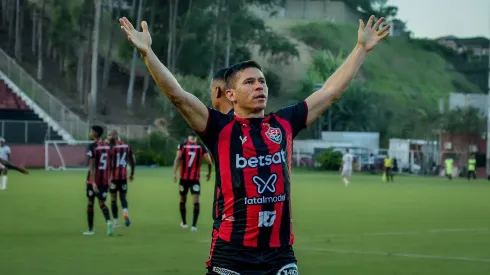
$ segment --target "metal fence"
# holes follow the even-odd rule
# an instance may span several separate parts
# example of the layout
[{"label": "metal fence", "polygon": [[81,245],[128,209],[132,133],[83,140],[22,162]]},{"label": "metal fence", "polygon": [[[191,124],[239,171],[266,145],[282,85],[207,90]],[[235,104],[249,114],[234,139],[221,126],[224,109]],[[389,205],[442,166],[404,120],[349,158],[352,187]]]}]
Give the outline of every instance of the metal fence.
[{"label": "metal fence", "polygon": [[60,140],[61,138],[54,130],[45,123],[41,121],[13,120],[0,120],[0,136],[6,139],[8,143],[13,144],[43,144],[45,140]]},{"label": "metal fence", "polygon": [[[83,140],[88,137],[89,129],[89,123],[83,120],[49,92],[41,85],[28,73],[12,58],[0,48],[0,70],[25,93],[50,116],[54,120],[77,140]],[[148,130],[151,126],[143,125],[108,125],[108,127],[113,127],[118,129],[126,138],[133,139],[138,139],[147,136]]]}]

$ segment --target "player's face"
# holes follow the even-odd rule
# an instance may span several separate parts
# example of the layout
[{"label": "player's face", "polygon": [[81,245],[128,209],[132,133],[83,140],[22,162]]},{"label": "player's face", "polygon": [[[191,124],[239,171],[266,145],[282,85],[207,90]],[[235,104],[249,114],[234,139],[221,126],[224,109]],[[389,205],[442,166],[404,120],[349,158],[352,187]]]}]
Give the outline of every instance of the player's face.
[{"label": "player's face", "polygon": [[95,138],[95,134],[93,130],[91,129],[89,132],[89,137],[90,139],[94,139]]},{"label": "player's face", "polygon": [[227,96],[230,101],[234,103],[237,107],[255,112],[264,110],[266,106],[268,94],[268,90],[263,72],[256,68],[248,68],[243,70],[238,73],[238,78],[235,84],[235,88],[233,89],[227,90]]}]

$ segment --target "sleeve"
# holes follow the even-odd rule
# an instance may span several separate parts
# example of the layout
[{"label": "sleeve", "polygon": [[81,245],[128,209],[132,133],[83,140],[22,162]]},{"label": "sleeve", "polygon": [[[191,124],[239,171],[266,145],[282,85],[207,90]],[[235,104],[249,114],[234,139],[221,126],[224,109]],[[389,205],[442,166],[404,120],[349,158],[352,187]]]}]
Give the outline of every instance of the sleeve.
[{"label": "sleeve", "polygon": [[181,151],[182,145],[183,144],[178,144],[177,149],[177,151]]},{"label": "sleeve", "polygon": [[95,157],[95,151],[94,153],[95,149],[94,151],[95,147],[95,144],[90,144],[88,148],[87,155],[89,158],[90,159],[96,158]]},{"label": "sleeve", "polygon": [[6,147],[7,151],[6,149],[7,153],[6,151],[7,154],[11,154],[11,150],[9,146]]},{"label": "sleeve", "polygon": [[207,148],[213,152],[217,143],[219,135],[223,128],[232,120],[233,120],[233,116],[225,115],[220,112],[210,108],[208,108],[209,115],[207,123],[206,128],[202,133],[197,133]]},{"label": "sleeve", "polygon": [[306,101],[302,101],[294,105],[289,106],[282,109],[276,112],[276,115],[286,120],[290,123],[293,134],[293,138],[296,137],[299,132],[307,127],[308,107]]}]

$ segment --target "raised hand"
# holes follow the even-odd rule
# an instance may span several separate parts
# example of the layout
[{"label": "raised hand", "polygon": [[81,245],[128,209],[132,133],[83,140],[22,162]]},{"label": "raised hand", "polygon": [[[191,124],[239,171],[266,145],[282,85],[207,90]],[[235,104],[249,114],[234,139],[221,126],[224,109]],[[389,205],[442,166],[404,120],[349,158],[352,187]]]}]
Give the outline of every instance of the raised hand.
[{"label": "raised hand", "polygon": [[150,34],[148,30],[148,26],[145,21],[141,22],[142,31],[140,32],[136,30],[126,17],[124,17],[119,19],[120,24],[122,29],[126,34],[128,39],[133,46],[142,54],[146,54],[149,49],[150,49],[152,41]]},{"label": "raised hand", "polygon": [[387,25],[378,31],[378,29],[385,19],[382,17],[373,25],[375,18],[373,14],[369,19],[365,27],[363,20],[359,20],[358,40],[358,45],[361,45],[366,51],[370,51],[376,46],[378,42],[385,38],[389,35],[388,31],[391,25]]}]

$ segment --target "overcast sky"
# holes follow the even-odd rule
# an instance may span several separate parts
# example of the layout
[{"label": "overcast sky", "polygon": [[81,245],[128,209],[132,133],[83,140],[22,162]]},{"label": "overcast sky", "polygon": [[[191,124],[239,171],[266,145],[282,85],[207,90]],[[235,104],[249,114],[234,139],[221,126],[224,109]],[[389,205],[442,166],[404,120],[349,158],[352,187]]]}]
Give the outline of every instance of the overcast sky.
[{"label": "overcast sky", "polygon": [[460,37],[464,37],[481,36],[490,37],[490,0],[415,0],[388,0],[388,4],[396,6],[399,8],[397,17],[407,22],[407,28],[413,32],[415,37],[423,37],[434,38],[447,35],[454,35]]}]

